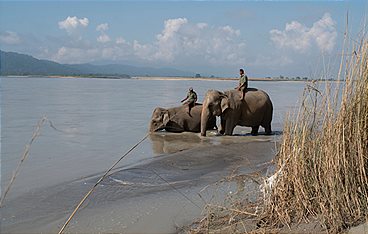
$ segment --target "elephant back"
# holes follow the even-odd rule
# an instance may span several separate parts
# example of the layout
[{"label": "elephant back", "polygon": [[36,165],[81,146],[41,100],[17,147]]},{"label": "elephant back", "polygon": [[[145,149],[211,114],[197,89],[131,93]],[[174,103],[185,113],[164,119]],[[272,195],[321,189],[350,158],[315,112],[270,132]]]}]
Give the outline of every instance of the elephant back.
[{"label": "elephant back", "polygon": [[232,108],[236,109],[240,108],[242,109],[246,109],[250,112],[254,113],[259,111],[264,112],[265,109],[270,110],[268,109],[273,109],[272,103],[269,96],[265,91],[255,88],[247,88],[247,90],[245,94],[244,99],[241,99],[242,95],[242,93],[241,92],[237,90],[233,90],[225,91],[225,93],[229,98],[232,102]]}]

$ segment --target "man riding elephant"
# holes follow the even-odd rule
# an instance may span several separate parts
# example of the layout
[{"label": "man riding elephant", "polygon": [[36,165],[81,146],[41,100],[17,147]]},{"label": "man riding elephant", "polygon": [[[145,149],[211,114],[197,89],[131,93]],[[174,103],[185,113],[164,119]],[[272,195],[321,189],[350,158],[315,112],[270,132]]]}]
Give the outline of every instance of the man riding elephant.
[{"label": "man riding elephant", "polygon": [[234,89],[238,89],[236,90],[241,91],[242,95],[241,100],[243,100],[245,95],[245,93],[248,87],[248,78],[243,69],[240,69],[239,85]]},{"label": "man riding elephant", "polygon": [[237,90],[230,90],[223,92],[215,90],[210,90],[206,93],[202,107],[201,118],[201,135],[206,136],[206,128],[208,120],[213,118],[215,116],[221,116],[221,125],[220,134],[232,135],[235,127],[237,126],[252,127],[251,135],[257,135],[259,127],[262,126],[265,130],[265,134],[269,135],[272,133],[271,126],[273,111],[273,104],[268,94],[261,90],[254,88],[248,88],[243,99],[241,99],[242,94]]},{"label": "man riding elephant", "polygon": [[182,105],[186,105],[188,106],[188,110],[187,111],[189,115],[190,116],[191,116],[190,112],[192,107],[194,107],[197,100],[197,95],[195,91],[194,91],[192,87],[190,87],[188,92],[186,98],[184,98],[181,102],[184,104]]}]

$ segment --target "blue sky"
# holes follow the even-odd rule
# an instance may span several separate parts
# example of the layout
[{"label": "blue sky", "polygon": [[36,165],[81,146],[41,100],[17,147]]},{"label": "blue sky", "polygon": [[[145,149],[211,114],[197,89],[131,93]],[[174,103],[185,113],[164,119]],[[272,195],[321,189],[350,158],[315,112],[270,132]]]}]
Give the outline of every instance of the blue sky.
[{"label": "blue sky", "polygon": [[0,46],[1,50],[25,53],[41,59],[47,59],[62,63],[120,63],[140,66],[167,67],[220,76],[237,76],[239,67],[243,67],[250,77],[279,76],[309,76],[314,75],[327,68],[333,69],[338,65],[346,22],[346,13],[349,12],[349,36],[355,39],[359,37],[368,7],[367,1],[134,1],[0,1]]}]

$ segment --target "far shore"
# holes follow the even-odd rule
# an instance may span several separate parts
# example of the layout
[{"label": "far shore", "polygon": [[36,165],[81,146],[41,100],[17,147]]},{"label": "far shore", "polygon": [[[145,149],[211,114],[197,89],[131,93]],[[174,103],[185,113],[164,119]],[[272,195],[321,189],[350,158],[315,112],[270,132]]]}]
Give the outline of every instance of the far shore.
[{"label": "far shore", "polygon": [[[18,75],[7,75],[9,76],[4,76],[2,77],[15,78],[65,78],[74,79],[85,78],[106,79],[128,79],[149,80],[219,80],[223,81],[232,80],[237,80],[240,78],[228,77],[203,77],[197,78],[193,77],[165,76],[134,76],[130,77],[110,76],[74,76],[52,75],[48,76],[42,75],[24,75],[26,76]],[[249,80],[257,81],[277,81],[276,79],[264,78],[249,78]]]},{"label": "far shore", "polygon": [[[157,77],[133,76],[135,77],[131,77],[131,79],[144,80],[171,80],[175,81],[180,80],[188,80],[193,81],[198,80],[207,81],[205,80],[218,81],[235,81],[239,80],[239,78],[231,77],[201,77],[197,78],[193,77]],[[277,81],[307,81],[305,80],[299,79],[301,80],[283,79],[277,79],[265,78],[249,77],[248,80],[253,81],[268,81],[272,82]]]},{"label": "far shore", "polygon": [[[133,76],[129,77],[121,76],[115,75],[117,76],[74,76],[52,75],[49,76],[45,75],[24,75],[26,76],[18,75],[8,75],[0,77],[13,78],[52,78],[75,79],[125,79],[148,80],[169,80],[176,81],[183,80],[196,81],[194,80],[200,81],[204,81],[208,80],[213,81],[235,81],[239,79],[234,77],[197,77],[199,78],[193,77],[159,76]],[[327,80],[321,80],[322,79],[316,80],[294,79],[282,79],[263,77],[265,78],[253,77],[249,77],[248,80],[253,81],[267,81],[271,82],[280,81],[286,82],[287,81],[295,82],[320,81],[327,81]],[[339,81],[337,80],[329,80],[328,81],[332,82]]]},{"label": "far shore", "polygon": [[[147,80],[206,80],[223,81],[234,80],[238,80],[239,78],[222,77],[216,78],[218,77],[201,77],[197,78],[193,77],[146,77],[139,76],[135,77],[132,77],[132,79]],[[264,78],[249,78],[249,80],[253,80],[253,81],[257,80],[262,81],[272,81],[272,79]]]}]

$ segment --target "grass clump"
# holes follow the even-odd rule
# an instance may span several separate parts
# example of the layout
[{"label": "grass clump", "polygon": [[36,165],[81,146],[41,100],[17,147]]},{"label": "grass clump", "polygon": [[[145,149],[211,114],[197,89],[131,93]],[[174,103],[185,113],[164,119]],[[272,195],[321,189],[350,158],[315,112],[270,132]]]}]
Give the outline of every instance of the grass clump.
[{"label": "grass clump", "polygon": [[349,57],[342,57],[338,81],[328,82],[311,82],[306,86],[299,111],[294,116],[288,117],[284,125],[283,135],[276,158],[276,172],[262,183],[261,175],[251,180],[256,186],[259,193],[256,199],[250,201],[244,196],[223,205],[207,205],[206,209],[207,215],[201,220],[197,222],[189,229],[188,233],[321,233],[337,233],[364,222],[368,222],[368,40],[364,39],[353,51]]},{"label": "grass clump", "polygon": [[[288,117],[284,125],[283,134],[276,160],[276,173],[264,181],[263,185],[255,180],[251,180],[257,187],[259,194],[257,199],[250,201],[244,196],[235,199],[231,199],[230,203],[222,205],[207,205],[206,210],[207,215],[201,220],[192,225],[187,233],[303,233],[307,232],[316,233],[339,233],[351,227],[368,221],[368,40],[364,39],[353,51],[348,58],[342,57],[338,81],[326,82],[312,82],[306,86],[299,111],[293,116]],[[256,179],[261,182],[261,175]]]},{"label": "grass clump", "polygon": [[297,115],[285,122],[283,137],[277,159],[278,171],[264,203],[264,211],[262,215],[262,226],[279,227],[312,219],[318,219],[329,232],[339,232],[347,228],[368,220],[368,65],[368,41],[364,40],[355,50],[340,69],[344,71],[342,82],[325,83],[325,92],[321,92],[317,82],[307,86],[301,107]]}]

